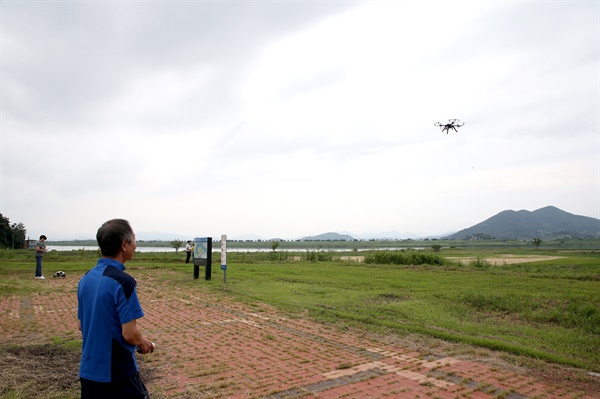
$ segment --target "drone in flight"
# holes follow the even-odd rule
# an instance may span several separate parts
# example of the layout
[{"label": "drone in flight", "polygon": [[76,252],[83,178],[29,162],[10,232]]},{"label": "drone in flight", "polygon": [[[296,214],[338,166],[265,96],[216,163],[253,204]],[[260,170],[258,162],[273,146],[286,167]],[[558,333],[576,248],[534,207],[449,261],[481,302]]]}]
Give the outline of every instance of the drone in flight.
[{"label": "drone in flight", "polygon": [[458,128],[464,125],[464,121],[462,124],[459,119],[449,119],[449,123],[445,124],[439,123],[441,122],[436,122],[434,125],[441,128],[442,132],[446,132],[447,135],[450,129],[456,131],[454,132],[458,132],[457,128]]}]

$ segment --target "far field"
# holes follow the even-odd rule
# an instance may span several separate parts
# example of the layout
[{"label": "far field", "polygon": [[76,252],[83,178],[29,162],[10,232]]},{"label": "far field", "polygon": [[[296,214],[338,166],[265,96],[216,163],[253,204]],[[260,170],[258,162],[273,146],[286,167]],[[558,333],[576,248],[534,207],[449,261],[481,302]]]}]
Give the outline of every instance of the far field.
[{"label": "far field", "polygon": [[[449,240],[427,239],[370,240],[338,241],[334,240],[322,241],[276,240],[278,244],[277,251],[320,250],[342,250],[353,251],[388,248],[406,249],[415,248],[430,249],[434,244],[446,249],[477,250],[488,249],[498,249],[504,251],[539,249],[540,251],[547,250],[593,250],[600,251],[600,239],[572,238],[568,239],[544,241],[537,249],[532,241],[514,240]],[[227,247],[238,249],[254,249],[271,250],[273,240],[228,240]],[[54,241],[50,240],[47,244],[54,245],[77,246],[97,246],[96,240]],[[145,247],[171,247],[170,241],[152,241],[137,241],[138,246]],[[220,246],[219,237],[213,237],[213,249],[217,250]],[[185,246],[185,242],[181,242],[181,249]]]}]

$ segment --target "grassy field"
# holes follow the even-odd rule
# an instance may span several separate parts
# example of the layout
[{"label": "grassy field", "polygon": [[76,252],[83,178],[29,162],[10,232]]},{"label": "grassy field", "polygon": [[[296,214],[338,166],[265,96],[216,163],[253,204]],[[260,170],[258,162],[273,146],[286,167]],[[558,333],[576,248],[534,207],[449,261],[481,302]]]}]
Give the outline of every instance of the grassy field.
[{"label": "grassy field", "polygon": [[[597,251],[516,249],[505,251],[498,249],[466,250],[452,247],[435,254],[431,251],[418,251],[426,256],[419,262],[413,255],[416,251],[377,251],[361,253],[366,261],[357,262],[352,251],[346,253],[317,251],[298,252],[228,253],[227,282],[218,264],[220,257],[215,252],[212,281],[202,281],[203,287],[248,303],[263,302],[274,305],[291,315],[308,313],[315,319],[336,325],[340,328],[357,328],[402,336],[415,333],[595,371],[600,371],[600,255]],[[34,264],[31,251],[0,251],[0,296],[16,295],[29,292],[37,287],[30,278],[17,282],[5,278],[16,273],[33,276]],[[192,279],[192,265],[183,265],[184,253],[138,253],[128,267],[169,268],[181,274],[184,282],[199,283]],[[48,277],[54,270],[85,271],[95,264],[98,254],[94,251],[49,252],[43,269]],[[531,262],[531,256],[556,257],[552,259]],[[508,258],[524,261],[510,264],[502,261]]]},{"label": "grassy field", "polygon": [[268,302],[291,313],[307,311],[314,317],[324,321],[402,335],[418,333],[440,338],[598,371],[600,367],[600,257],[596,254],[571,254],[561,259],[493,266],[484,256],[498,257],[498,254],[471,254],[466,254],[475,260],[460,262],[454,261],[439,266],[423,265],[369,264],[330,260],[322,262],[302,262],[242,263],[228,267],[227,284],[219,284],[214,288],[225,289],[242,300]]}]

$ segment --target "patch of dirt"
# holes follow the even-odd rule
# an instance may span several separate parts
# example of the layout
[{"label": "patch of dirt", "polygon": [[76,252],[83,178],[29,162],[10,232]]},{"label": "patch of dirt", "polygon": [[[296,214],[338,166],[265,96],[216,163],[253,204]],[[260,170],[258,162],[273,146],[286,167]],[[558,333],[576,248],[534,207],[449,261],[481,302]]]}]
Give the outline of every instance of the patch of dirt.
[{"label": "patch of dirt", "polygon": [[[14,343],[10,344],[6,343],[0,347],[0,398],[13,396],[41,399],[46,398],[64,398],[69,397],[78,398],[80,394],[79,367],[82,351],[51,344],[32,344]],[[137,358],[140,369],[140,375],[145,384],[156,379],[156,370],[144,364],[144,359]]]},{"label": "patch of dirt", "polygon": [[[563,258],[558,256],[541,256],[535,255],[527,256],[501,255],[500,257],[488,258],[484,258],[483,260],[489,263],[494,265],[515,264],[532,262],[552,260]],[[474,257],[448,257],[448,259],[464,261],[468,262],[478,259]]]},{"label": "patch of dirt", "polygon": [[341,256],[340,259],[345,261],[362,262],[363,262],[365,257],[363,256]]},{"label": "patch of dirt", "polygon": [[59,346],[45,344],[43,345],[24,345],[4,346],[0,347],[0,397],[5,397],[18,391],[23,397],[40,398],[54,398],[57,392],[78,392],[80,388],[78,373],[80,355],[78,351],[63,348]]},{"label": "patch of dirt", "polygon": [[[562,258],[558,256],[540,256],[536,255],[526,256],[502,255],[500,257],[490,258],[485,258],[484,261],[494,265],[514,264],[531,262],[551,260]],[[343,256],[339,259],[346,261],[363,262],[365,257],[363,256]],[[477,258],[471,257],[447,257],[450,259],[470,262]],[[301,260],[299,256],[297,260]]]}]

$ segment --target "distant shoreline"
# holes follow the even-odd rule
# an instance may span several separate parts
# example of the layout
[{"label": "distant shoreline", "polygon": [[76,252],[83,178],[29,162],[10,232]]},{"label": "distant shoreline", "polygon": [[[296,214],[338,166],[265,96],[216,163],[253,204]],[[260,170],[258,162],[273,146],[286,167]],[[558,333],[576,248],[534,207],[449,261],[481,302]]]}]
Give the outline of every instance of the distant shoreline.
[{"label": "distant shoreline", "polygon": [[[312,250],[335,250],[346,249],[350,251],[376,249],[428,249],[438,245],[444,248],[511,248],[536,249],[531,240],[455,240],[427,239],[411,240],[407,239],[397,240],[372,240],[355,240],[351,241],[339,240],[315,241],[307,240],[303,241],[299,240],[295,241],[276,240],[279,244],[276,249],[277,251]],[[573,238],[557,240],[543,241],[538,250],[553,249],[600,250],[600,240],[594,239]],[[227,240],[227,247],[233,249],[272,250],[272,240],[256,240],[252,241],[246,240]],[[51,246],[88,247],[97,247],[96,240],[73,240],[71,241],[47,241],[47,245]],[[155,247],[173,249],[169,241],[156,241],[137,241],[137,247]],[[220,240],[213,239],[213,250],[217,251],[220,247]],[[185,241],[178,250],[184,250]]]}]

